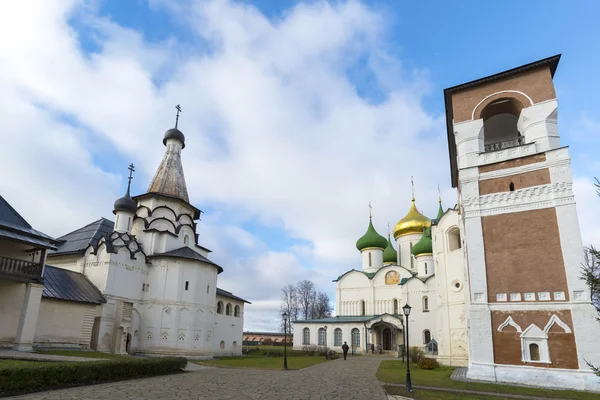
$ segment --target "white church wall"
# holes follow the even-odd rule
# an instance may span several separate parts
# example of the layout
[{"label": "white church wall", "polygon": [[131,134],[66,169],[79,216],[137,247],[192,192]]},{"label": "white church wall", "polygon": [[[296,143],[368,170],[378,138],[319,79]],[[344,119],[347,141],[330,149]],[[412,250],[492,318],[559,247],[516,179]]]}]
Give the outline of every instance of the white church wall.
[{"label": "white church wall", "polygon": [[[214,355],[229,356],[242,355],[243,319],[243,309],[244,303],[227,297],[217,296],[216,299],[217,302],[221,301],[224,305],[223,310],[223,314],[215,314],[215,333],[213,339],[213,351]],[[226,308],[227,304],[231,304],[231,315],[226,315]],[[235,306],[239,307],[240,312],[239,316],[235,317]]]},{"label": "white church wall", "polygon": [[[357,328],[360,334],[359,340],[360,345],[355,348],[355,354],[363,354],[366,344],[365,328],[363,323],[306,323],[298,321],[294,324],[293,347],[294,350],[302,350],[303,345],[303,332],[305,328],[309,328],[309,334],[310,340],[308,345],[319,346],[318,337],[318,332],[320,328],[326,328],[326,344],[329,349],[337,352],[342,353],[341,345],[345,342],[350,346],[349,354],[352,352],[352,330]],[[339,346],[335,344],[335,330],[339,328],[342,332],[342,339]]]},{"label": "white church wall", "polygon": [[68,347],[89,348],[92,334],[92,328],[97,306],[93,304],[56,300],[52,299],[42,298],[40,308],[34,339],[36,346],[43,347]]},{"label": "white church wall", "polygon": [[22,306],[24,299],[26,287],[24,283],[0,279],[0,315],[1,319],[0,326],[0,347],[9,347],[13,345],[16,337]]},{"label": "white church wall", "polygon": [[[435,287],[436,289],[436,277],[430,277],[425,283],[417,278],[410,279],[402,288],[407,303],[412,307],[409,319],[409,346],[424,348],[424,331],[429,330],[433,338],[435,338],[434,334],[437,326],[436,315],[437,311],[436,309],[437,305]],[[427,298],[427,306],[426,308],[424,298]]]},{"label": "white church wall", "polygon": [[438,361],[443,364],[450,365],[465,366],[468,362],[468,345],[466,315],[466,297],[469,291],[465,288],[466,280],[465,257],[461,234],[460,248],[452,249],[449,235],[460,227],[460,217],[457,211],[452,210],[446,213],[432,228],[433,245],[436,267],[436,291],[438,301],[437,324],[436,333],[432,332],[432,336],[438,343]]},{"label": "white church wall", "polygon": [[381,268],[372,279],[373,289],[373,306],[370,315],[379,315],[385,313],[394,314],[394,300],[398,300],[398,311],[400,314],[403,303],[402,289],[399,285],[402,279],[411,277],[412,275],[409,271],[401,267],[392,265]]},{"label": "white church wall", "polygon": [[340,291],[340,308],[338,315],[362,315],[362,307],[361,302],[365,301],[366,312],[367,314],[372,300],[372,284],[368,277],[361,272],[355,271],[351,271],[343,277],[337,284]]},{"label": "white church wall", "polygon": [[416,268],[416,264],[411,252],[411,244],[413,245],[417,243],[422,237],[422,233],[417,234],[412,234],[401,236],[396,239],[398,255],[398,264],[406,268],[414,270]]},{"label": "white church wall", "polygon": [[83,267],[83,259],[80,254],[73,254],[75,255],[70,255],[48,256],[47,259],[46,264],[49,265],[68,270],[80,273],[82,273]]},{"label": "white church wall", "polygon": [[[148,274],[149,290],[145,295],[145,302],[139,306],[143,309],[142,321],[140,330],[142,334],[139,352],[158,354],[186,354],[191,357],[212,357],[216,307],[215,294],[217,271],[215,267],[190,260],[169,258],[155,258]],[[189,289],[185,291],[186,281]]]},{"label": "white church wall", "polygon": [[107,279],[107,284],[104,293],[131,300],[132,302],[141,297],[142,289],[142,283],[148,273],[148,268],[145,263],[145,259],[143,255],[139,253],[136,255],[136,259],[132,259],[128,250],[124,248],[120,248],[117,254],[113,253],[109,255],[110,259],[110,266]]},{"label": "white church wall", "polygon": [[91,248],[87,250],[84,257],[78,263],[82,264],[81,270],[76,272],[82,272],[100,291],[104,293],[106,289],[109,269],[109,256],[104,245],[101,245],[97,254],[92,254],[92,250]]},{"label": "white church wall", "polygon": [[362,263],[362,270],[366,272],[373,272],[382,267],[383,265],[383,250],[378,248],[367,248],[361,251]]}]

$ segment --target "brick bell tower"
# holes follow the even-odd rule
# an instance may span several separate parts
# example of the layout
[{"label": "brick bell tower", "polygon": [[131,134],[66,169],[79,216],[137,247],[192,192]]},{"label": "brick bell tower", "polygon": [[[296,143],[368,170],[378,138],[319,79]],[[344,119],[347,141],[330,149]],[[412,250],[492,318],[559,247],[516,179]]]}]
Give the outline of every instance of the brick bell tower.
[{"label": "brick bell tower", "polygon": [[585,360],[600,366],[600,328],[586,283],[580,279],[583,250],[572,183],[568,147],[561,146],[557,125],[558,106],[553,81],[560,57],[559,55],[447,89],[445,97],[452,183],[457,188],[466,256],[468,282],[469,378],[497,381],[532,383],[547,386],[594,390],[600,390],[600,379],[592,373]]}]

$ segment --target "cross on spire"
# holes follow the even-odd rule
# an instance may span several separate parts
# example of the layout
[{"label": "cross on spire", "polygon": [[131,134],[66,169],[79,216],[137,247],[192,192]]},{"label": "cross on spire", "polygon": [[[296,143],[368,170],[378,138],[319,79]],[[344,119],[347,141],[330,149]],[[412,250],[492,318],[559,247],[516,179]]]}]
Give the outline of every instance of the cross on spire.
[{"label": "cross on spire", "polygon": [[411,180],[412,192],[412,201],[416,200],[415,199],[415,194],[414,183],[413,176],[411,176]]},{"label": "cross on spire", "polygon": [[438,199],[441,204],[441,193],[439,183],[438,185]]},{"label": "cross on spire", "polygon": [[175,107],[177,111],[176,116],[176,120],[175,127],[177,130],[178,125],[178,121],[180,112],[182,112],[182,110],[180,104],[177,104]]},{"label": "cross on spire", "polygon": [[390,227],[390,223],[388,222],[387,226],[388,224],[388,238],[390,236],[391,228]]},{"label": "cross on spire", "polygon": [[370,200],[368,204],[369,209],[369,213],[371,219],[372,217],[372,209],[371,202]]},{"label": "cross on spire", "polygon": [[129,172],[130,171],[128,179],[128,183],[127,194],[128,196],[130,193],[130,188],[132,177],[132,175],[135,170],[134,164],[132,163],[131,163],[128,168]]}]

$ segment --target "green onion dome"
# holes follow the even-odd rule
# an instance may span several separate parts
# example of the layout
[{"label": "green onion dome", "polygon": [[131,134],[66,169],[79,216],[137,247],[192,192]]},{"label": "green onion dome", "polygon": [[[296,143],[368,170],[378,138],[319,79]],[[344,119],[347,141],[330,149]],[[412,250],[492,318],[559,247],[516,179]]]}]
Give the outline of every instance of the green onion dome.
[{"label": "green onion dome", "polygon": [[383,262],[386,263],[396,263],[397,261],[397,253],[391,241],[390,236],[388,233],[388,241],[387,239],[388,244],[383,253]]},{"label": "green onion dome", "polygon": [[361,251],[367,248],[377,248],[384,249],[388,246],[388,241],[382,236],[376,232],[372,224],[372,220],[370,217],[369,225],[367,230],[365,234],[357,241],[356,246],[359,251]]},{"label": "green onion dome", "polygon": [[432,255],[433,251],[431,232],[431,228],[429,226],[423,233],[421,238],[412,248],[412,254],[416,257],[422,255]]}]

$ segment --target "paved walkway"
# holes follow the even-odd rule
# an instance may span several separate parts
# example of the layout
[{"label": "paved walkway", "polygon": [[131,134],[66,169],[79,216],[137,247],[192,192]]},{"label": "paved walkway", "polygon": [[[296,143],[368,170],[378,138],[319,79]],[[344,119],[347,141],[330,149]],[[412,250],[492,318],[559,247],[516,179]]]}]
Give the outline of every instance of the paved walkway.
[{"label": "paved walkway", "polygon": [[100,361],[103,359],[93,358],[76,357],[66,356],[45,354],[29,352],[24,352],[7,349],[2,349],[0,352],[0,359],[14,359],[18,360],[39,361],[66,361],[83,362],[96,361]]},{"label": "paved walkway", "polygon": [[238,399],[261,400],[303,399],[312,400],[388,400],[383,388],[383,384],[376,379],[376,372],[381,361],[387,358],[358,356],[323,363],[297,371],[273,371],[204,367],[188,373],[103,384],[46,392],[30,394],[12,398],[37,400],[90,399],[106,400],[111,399],[192,399],[229,400]]}]

